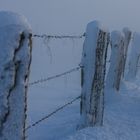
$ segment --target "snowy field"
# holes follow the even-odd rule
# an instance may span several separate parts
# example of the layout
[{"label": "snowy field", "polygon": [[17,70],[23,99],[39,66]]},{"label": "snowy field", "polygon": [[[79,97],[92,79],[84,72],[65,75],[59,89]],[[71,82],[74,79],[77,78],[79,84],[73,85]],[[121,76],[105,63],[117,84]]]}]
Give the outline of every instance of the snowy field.
[{"label": "snowy field", "polygon": [[[38,79],[47,77],[61,73],[78,66],[81,60],[82,49],[83,39],[78,40],[76,39],[72,40],[70,39],[54,40],[50,40],[49,45],[52,51],[48,51],[48,47],[43,44],[42,39],[34,39],[33,58],[31,68],[31,73],[30,82]],[[80,81],[80,71],[78,71],[67,75],[41,84],[30,86],[28,94],[28,101],[29,105],[28,110],[28,120],[29,124],[39,119],[53,111],[57,108],[61,106],[75,98],[81,94]],[[56,114],[52,117],[29,130],[27,134],[31,140],[36,140],[40,139],[44,140],[48,139],[51,140],[60,139],[75,132],[76,125],[79,118],[79,101],[78,101]]]},{"label": "snowy field", "polygon": [[[98,0],[72,0],[68,1],[64,0],[30,0],[26,1],[12,0],[0,0],[0,10],[8,10],[23,14],[28,20],[31,25],[34,34],[42,35],[43,33],[54,35],[81,35],[85,30],[87,23],[96,19],[100,21],[111,30],[122,30],[122,28],[126,26],[135,31],[140,32],[139,7],[140,3],[139,0],[119,0],[115,1],[109,0],[104,1]],[[102,127],[87,128],[82,130],[76,130],[80,120],[80,100],[78,100],[71,105],[30,129],[26,133],[26,140],[140,140],[140,72],[139,72],[136,80],[130,82],[126,81],[122,82],[120,91],[116,93],[105,88],[105,100],[104,123]],[[38,38],[33,38],[33,48],[31,69],[30,78],[30,82],[58,74],[78,66],[81,61],[82,48],[84,39],[72,40],[74,39],[63,39],[61,40],[57,39],[49,40],[44,44],[42,39]],[[28,94],[27,126],[35,122],[81,94],[80,79],[80,71],[78,71],[50,81],[35,85],[29,87]]]},{"label": "snowy field", "polygon": [[[107,89],[105,91],[105,104],[104,123],[103,127],[88,128],[81,130],[75,130],[78,124],[80,119],[79,105],[79,101],[77,101],[68,107],[59,112],[53,116],[44,121],[32,128],[27,131],[27,139],[32,140],[90,140],[140,140],[140,119],[139,121],[140,113],[140,92],[139,83],[140,79],[138,73],[137,80],[130,82],[126,81],[122,82],[120,91],[115,93]],[[51,40],[48,44],[52,50],[49,52],[49,48],[42,43],[42,40],[38,39],[34,39],[33,56],[31,71],[30,81],[42,78],[51,76],[68,70],[78,65],[81,60],[81,54],[83,42],[83,39],[77,40],[71,40],[67,39],[61,40]],[[70,101],[81,94],[80,81],[80,71],[62,77],[42,84],[34,85],[29,88],[28,97],[28,124],[31,124],[36,121],[50,113],[59,107]]]}]

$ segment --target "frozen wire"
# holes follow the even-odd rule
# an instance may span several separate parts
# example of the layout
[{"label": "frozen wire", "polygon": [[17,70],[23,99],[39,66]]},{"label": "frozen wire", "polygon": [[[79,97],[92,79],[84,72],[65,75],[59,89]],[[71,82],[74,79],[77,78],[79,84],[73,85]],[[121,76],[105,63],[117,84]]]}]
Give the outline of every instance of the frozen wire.
[{"label": "frozen wire", "polygon": [[34,127],[43,121],[47,119],[55,114],[59,111],[63,109],[69,105],[70,105],[77,100],[81,98],[81,96],[79,96],[77,97],[71,101],[60,107],[56,109],[56,110],[49,114],[43,117],[34,123],[28,126],[25,130],[26,131],[31,128]]},{"label": "frozen wire", "polygon": [[42,35],[34,34],[33,37],[44,38],[46,38],[51,39],[49,38],[61,39],[66,38],[77,39],[85,37],[85,32],[84,34],[76,36],[77,35],[50,35],[44,34]]},{"label": "frozen wire", "polygon": [[50,80],[52,80],[63,76],[69,74],[73,72],[75,72],[81,69],[83,67],[79,65],[79,66],[69,70],[60,74],[57,74],[57,75],[46,78],[37,80],[33,82],[29,83],[29,87],[30,86],[41,83],[46,82]]}]

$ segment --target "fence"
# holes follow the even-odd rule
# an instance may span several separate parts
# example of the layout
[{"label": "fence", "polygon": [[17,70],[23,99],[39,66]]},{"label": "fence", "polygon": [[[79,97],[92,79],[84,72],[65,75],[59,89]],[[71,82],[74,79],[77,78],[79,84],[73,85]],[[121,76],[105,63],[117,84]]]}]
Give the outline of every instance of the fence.
[{"label": "fence", "polygon": [[[33,88],[34,88],[34,86],[42,84],[48,82],[52,80],[57,80],[55,79],[60,78],[76,72],[80,71],[83,66],[79,63],[78,62],[77,66],[67,70],[61,73],[61,72],[55,75],[47,77],[42,78],[29,82],[28,86]],[[69,103],[64,103],[64,105],[57,107],[55,108],[57,109],[51,112],[50,110],[51,113],[46,113],[46,115],[44,115],[34,122],[26,126],[25,130],[28,134],[28,130],[33,129],[31,128],[35,127],[41,123],[54,115],[59,111],[60,111],[69,105],[70,105],[74,102],[80,99],[81,96],[79,95],[78,97],[74,98],[70,101],[67,102]],[[86,36],[85,35],[73,36],[58,36],[54,35],[56,36],[48,35],[44,36],[45,35],[33,35],[33,38],[34,40],[38,38],[41,40],[41,43],[45,43],[46,39],[47,39],[46,36],[50,36],[49,37],[50,40],[51,38],[53,43],[54,39],[53,41],[54,38],[56,42],[60,40],[60,39],[64,40],[65,39],[69,39],[71,40],[73,44],[73,40],[70,39],[72,39],[76,39],[77,40],[82,39]],[[26,138],[27,138],[31,135],[27,135]],[[59,67],[61,67],[61,64],[59,64]],[[52,45],[48,44],[46,44],[50,46]],[[45,46],[47,45],[45,44],[44,44]],[[58,44],[57,46],[59,46]],[[53,51],[52,52],[53,54]]]},{"label": "fence", "polygon": [[[92,22],[87,25],[86,33],[78,36],[74,36],[64,35],[60,36],[56,35],[45,35],[47,34],[39,35],[36,34],[31,36],[31,32],[30,28],[23,18],[17,14],[4,12],[2,15],[4,15],[5,24],[9,21],[9,17],[13,23],[7,25],[3,24],[3,28],[0,28],[1,33],[7,32],[7,35],[0,34],[0,42],[4,42],[2,46],[6,46],[6,51],[0,45],[0,54],[1,58],[0,65],[3,68],[0,68],[1,77],[0,87],[1,91],[0,96],[2,97],[0,105],[0,112],[2,112],[0,115],[0,138],[9,140],[9,139],[24,139],[29,137],[25,135],[26,131],[36,126],[42,122],[47,119],[74,102],[81,99],[81,107],[80,105],[81,113],[82,123],[78,125],[78,129],[89,126],[99,126],[103,125],[104,99],[104,92],[105,80],[107,57],[107,53],[109,42],[111,42],[112,52],[110,62],[110,67],[109,72],[107,78],[107,85],[108,87],[118,91],[120,87],[120,83],[123,76],[125,72],[125,63],[126,65],[128,47],[130,40],[131,32],[125,29],[125,36],[120,32],[115,31],[111,33],[111,39],[110,34],[100,23],[96,21]],[[82,63],[78,64],[78,66],[73,68],[69,70],[53,76],[41,79],[28,83],[29,72],[31,60],[32,41],[31,37],[45,39],[55,38],[56,39],[66,39],[64,38],[78,39],[85,38],[82,59]],[[44,116],[40,119],[33,123],[25,127],[26,114],[27,104],[27,87],[33,86],[45,82],[47,82],[71,73],[75,72],[77,71],[81,71],[81,82],[82,90],[80,95],[62,106],[59,107],[51,113]],[[132,57],[136,60],[136,68],[138,64],[139,54],[137,55]],[[136,36],[133,42],[134,46],[136,46],[135,44],[140,36]],[[18,114],[19,118],[14,122],[12,121],[16,116]],[[6,52],[8,60],[2,55]],[[136,76],[135,68],[134,72]],[[19,20],[17,23],[17,19]],[[21,24],[19,27],[19,23]],[[6,39],[8,39],[8,43]]]}]

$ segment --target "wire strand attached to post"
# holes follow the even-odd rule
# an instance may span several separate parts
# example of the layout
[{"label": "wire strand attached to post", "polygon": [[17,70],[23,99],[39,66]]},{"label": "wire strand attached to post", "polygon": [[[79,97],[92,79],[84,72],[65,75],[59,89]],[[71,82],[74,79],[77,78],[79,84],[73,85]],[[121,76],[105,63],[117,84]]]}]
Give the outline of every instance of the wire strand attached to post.
[{"label": "wire strand attached to post", "polygon": [[57,74],[57,75],[46,78],[41,79],[34,81],[28,84],[30,85],[27,86],[30,86],[41,83],[46,82],[50,80],[52,80],[63,76],[69,74],[73,72],[75,72],[81,69],[82,67],[80,64],[79,66],[71,69],[67,71],[60,74]]},{"label": "wire strand attached to post", "polygon": [[81,96],[79,96],[77,97],[71,101],[62,106],[58,108],[54,111],[51,113],[43,117],[37,121],[27,127],[25,130],[26,131],[31,128],[34,127],[43,121],[47,119],[55,114],[59,111],[63,109],[69,105],[70,105],[77,100],[81,98]]},{"label": "wire strand attached to post", "polygon": [[42,35],[34,34],[33,37],[43,38],[47,39],[48,37],[48,39],[52,38],[59,39],[67,38],[74,39],[79,39],[85,37],[85,32],[84,34],[76,36],[77,35],[50,35],[44,34]]}]

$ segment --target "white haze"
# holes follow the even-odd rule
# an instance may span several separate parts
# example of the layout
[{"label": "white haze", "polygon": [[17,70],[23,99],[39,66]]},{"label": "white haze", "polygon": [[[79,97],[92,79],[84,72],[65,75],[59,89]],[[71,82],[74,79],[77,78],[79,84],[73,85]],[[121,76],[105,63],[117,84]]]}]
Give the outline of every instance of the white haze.
[{"label": "white haze", "polygon": [[86,24],[90,21],[95,20],[93,19],[100,20],[104,24],[111,29],[121,29],[125,26],[127,26],[133,29],[134,30],[140,31],[139,27],[140,23],[139,14],[139,9],[140,1],[138,0],[83,0],[0,0],[0,10],[11,10],[23,14],[27,17],[33,28],[34,33],[35,32],[57,33],[64,33],[66,34],[71,33],[76,34],[84,32]]}]

